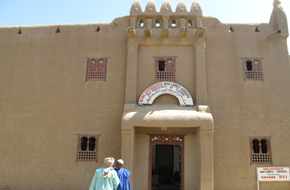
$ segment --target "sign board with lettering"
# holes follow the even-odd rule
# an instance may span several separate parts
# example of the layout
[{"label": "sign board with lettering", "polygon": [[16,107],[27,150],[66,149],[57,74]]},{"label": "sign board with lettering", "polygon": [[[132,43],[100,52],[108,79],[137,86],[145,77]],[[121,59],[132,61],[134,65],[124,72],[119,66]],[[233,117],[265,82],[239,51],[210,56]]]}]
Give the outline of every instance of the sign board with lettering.
[{"label": "sign board with lettering", "polygon": [[138,102],[138,105],[142,106],[143,105],[152,105],[152,104],[157,97],[164,94],[170,94],[174,96],[179,99],[180,106],[194,106],[192,98],[189,92],[182,86],[176,83],[172,82],[159,82],[147,88],[141,95]]},{"label": "sign board with lettering", "polygon": [[281,182],[290,181],[289,168],[289,166],[275,166],[271,167],[256,167],[257,173],[257,181],[261,182],[274,181],[278,182],[281,181]]}]

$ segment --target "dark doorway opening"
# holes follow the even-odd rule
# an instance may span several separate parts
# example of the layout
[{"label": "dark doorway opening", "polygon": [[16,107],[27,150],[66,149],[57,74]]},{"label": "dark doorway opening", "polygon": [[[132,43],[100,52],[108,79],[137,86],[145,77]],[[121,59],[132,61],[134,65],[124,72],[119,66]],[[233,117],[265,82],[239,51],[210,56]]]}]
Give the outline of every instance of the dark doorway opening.
[{"label": "dark doorway opening", "polygon": [[180,190],[181,188],[181,146],[179,145],[158,145],[158,144],[152,146],[152,190]]}]

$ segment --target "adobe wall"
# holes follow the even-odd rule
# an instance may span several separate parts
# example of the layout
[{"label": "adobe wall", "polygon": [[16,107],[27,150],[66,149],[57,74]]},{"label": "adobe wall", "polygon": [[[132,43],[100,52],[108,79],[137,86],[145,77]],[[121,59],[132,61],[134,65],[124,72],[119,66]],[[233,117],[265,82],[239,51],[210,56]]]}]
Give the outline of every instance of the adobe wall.
[{"label": "adobe wall", "polygon": [[[245,189],[256,189],[256,166],[271,166],[266,164],[262,165],[256,164],[250,165],[250,156],[249,137],[258,136],[271,136],[272,155],[273,165],[290,165],[289,157],[290,147],[285,145],[290,143],[288,129],[290,120],[289,115],[290,94],[289,85],[290,75],[289,60],[287,48],[286,39],[277,36],[269,40],[265,39],[276,29],[268,24],[224,24],[213,18],[203,18],[204,27],[207,27],[206,46],[207,44],[206,54],[208,89],[208,98],[209,104],[214,120],[215,126],[214,143],[215,189],[240,189],[241,186]],[[244,80],[242,58],[261,58],[264,77],[264,81]],[[263,183],[260,188],[261,190],[268,189],[289,189],[289,183],[269,183],[269,186]],[[232,25],[234,32],[227,32]],[[261,32],[254,32],[257,26]]]},{"label": "adobe wall", "polygon": [[[20,27],[22,34],[17,34],[19,27],[0,27],[0,105],[1,129],[0,180],[1,188],[7,186],[11,189],[22,189],[26,187],[36,189],[88,189],[95,170],[103,165],[103,159],[108,156],[119,158],[121,154],[121,124],[125,101],[126,79],[130,74],[127,69],[127,38],[126,30],[129,25],[129,17],[120,17],[115,19],[115,23],[76,25],[60,25]],[[239,189],[256,189],[256,166],[263,166],[250,163],[249,136],[270,136],[273,165],[290,165],[289,130],[290,95],[289,83],[290,79],[289,54],[285,38],[277,36],[267,41],[267,36],[277,29],[272,24],[224,24],[215,18],[203,17],[203,27],[207,28],[205,40],[207,98],[214,121],[214,190]],[[174,46],[161,38],[147,50],[144,43],[153,39],[140,38],[143,46],[137,47],[137,62],[136,89],[135,100],[149,86],[154,83],[154,56],[178,56],[176,64],[177,82],[181,84],[196,98],[195,51],[199,41],[195,39],[193,30],[189,31],[188,37],[181,39],[178,35],[178,29],[173,29],[171,38],[179,46]],[[76,162],[77,134],[100,134],[98,163],[90,162]],[[86,81],[86,57],[108,57],[106,82]],[[244,80],[242,58],[261,58],[264,77],[264,81]],[[186,137],[186,142],[198,143],[192,147],[186,145],[185,162],[193,164],[201,161],[195,158],[194,150],[200,146],[192,133]],[[186,189],[200,182],[196,171],[203,170],[196,165],[197,170],[185,170],[186,178],[192,175],[194,180],[185,179]],[[138,155],[138,149],[145,149],[146,135],[137,132],[135,138],[137,142],[133,155]],[[156,99],[156,105],[170,103],[175,111],[178,103],[169,94]],[[260,189],[289,189],[289,183],[261,183]],[[148,173],[144,172],[136,178],[136,182],[145,183]],[[146,150],[144,156],[136,159],[146,166]],[[133,172],[137,173],[141,165],[135,161]],[[190,126],[191,119],[180,124]],[[169,118],[165,125],[173,125]],[[234,32],[227,32],[232,25]],[[58,26],[61,33],[54,33]],[[147,123],[138,118],[145,127]],[[102,30],[96,33],[97,26]],[[207,114],[196,115],[201,118]],[[254,32],[257,26],[260,32]],[[144,29],[135,29],[140,33]],[[190,40],[194,46],[188,46]],[[180,122],[180,117],[173,122]],[[164,46],[156,46],[162,42]]]},{"label": "adobe wall", "polygon": [[[1,94],[0,99],[1,108],[0,113],[1,121],[0,188],[7,186],[11,189],[22,189],[26,187],[30,189],[88,189],[96,168],[101,167],[105,157],[110,156],[120,159],[121,143],[121,118],[123,110],[125,95],[126,53],[126,29],[129,24],[128,17],[116,18],[117,27],[113,23],[103,24],[73,25],[63,25],[20,27],[22,34],[17,34],[19,27],[0,27],[0,90]],[[99,162],[76,162],[77,134],[101,134],[99,142]],[[106,81],[91,81],[85,82],[87,57],[108,57]],[[101,28],[101,32],[96,32],[97,26]],[[61,33],[55,33],[58,26]]]}]

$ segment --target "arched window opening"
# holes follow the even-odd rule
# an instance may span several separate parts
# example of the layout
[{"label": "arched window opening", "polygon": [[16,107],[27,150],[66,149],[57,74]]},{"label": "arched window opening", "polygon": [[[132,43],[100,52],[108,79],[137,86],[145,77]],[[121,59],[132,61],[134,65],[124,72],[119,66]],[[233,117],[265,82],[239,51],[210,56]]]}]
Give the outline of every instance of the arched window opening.
[{"label": "arched window opening", "polygon": [[140,19],[140,23],[139,27],[143,27],[144,25],[144,23],[143,19]]},{"label": "arched window opening", "polygon": [[192,27],[192,20],[188,20],[188,27]]},{"label": "arched window opening", "polygon": [[78,134],[78,141],[77,156],[76,160],[79,161],[93,161],[98,162],[98,148],[99,136],[101,135],[95,135],[89,134],[91,135],[82,134]]},{"label": "arched window opening", "polygon": [[246,62],[247,71],[252,71],[253,67],[252,69],[252,61],[249,60],[247,61]]},{"label": "arched window opening", "polygon": [[165,60],[162,59],[157,62],[159,63],[158,66],[159,71],[165,71]]},{"label": "arched window opening", "polygon": [[253,147],[254,154],[255,153],[260,153],[259,143],[260,142],[256,139],[252,141]]},{"label": "arched window opening", "polygon": [[174,27],[178,26],[176,24],[176,20],[174,19],[172,19],[172,25],[170,26]]},{"label": "arched window opening", "polygon": [[93,151],[95,149],[95,145],[96,139],[93,137],[92,136],[89,140],[89,150]]},{"label": "arched window opening", "polygon": [[250,137],[251,155],[251,163],[260,164],[270,164],[272,163],[271,148],[271,142],[269,137]]},{"label": "arched window opening", "polygon": [[88,138],[84,137],[82,137],[81,140],[81,150],[87,150],[87,144]]},{"label": "arched window opening", "polygon": [[261,140],[261,147],[262,153],[268,153],[268,148],[267,141],[268,140],[265,139]]},{"label": "arched window opening", "polygon": [[155,28],[156,27],[160,27],[161,25],[160,24],[160,20],[156,20]]}]

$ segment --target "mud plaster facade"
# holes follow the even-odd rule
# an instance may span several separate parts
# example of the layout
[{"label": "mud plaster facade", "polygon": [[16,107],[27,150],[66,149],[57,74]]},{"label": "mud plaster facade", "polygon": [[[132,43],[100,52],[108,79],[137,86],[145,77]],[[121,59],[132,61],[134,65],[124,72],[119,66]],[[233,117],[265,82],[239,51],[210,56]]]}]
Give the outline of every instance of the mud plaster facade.
[{"label": "mud plaster facade", "polygon": [[[201,190],[256,189],[256,166],[290,166],[290,148],[289,144],[290,80],[289,55],[286,42],[288,31],[286,16],[279,0],[274,1],[269,23],[258,24],[224,24],[216,18],[203,16],[200,5],[195,1],[189,10],[180,2],[174,11],[166,0],[158,13],[153,1],[149,1],[143,13],[140,2],[136,0],[133,4],[129,16],[116,18],[112,23],[98,24],[13,27],[0,27],[0,100],[1,110],[0,189],[88,189],[95,170],[103,165],[102,160],[108,156],[124,159],[126,168],[132,171],[131,180],[132,190],[149,189],[149,149],[150,135],[158,134],[169,135],[184,134],[184,189]],[[158,82],[155,76],[156,57],[172,57],[176,57],[175,68],[176,75],[174,82],[187,90],[191,96],[194,106],[182,106],[175,96],[163,93],[153,102],[152,106],[138,105],[139,98],[146,89]],[[77,145],[77,134],[99,134],[98,162],[76,161]],[[249,137],[266,136],[271,138],[272,164],[251,164]],[[106,81],[86,81],[87,58],[107,58]],[[262,61],[263,80],[245,79],[243,59],[257,59]],[[260,189],[290,189],[290,183],[286,182],[260,183]]]}]

